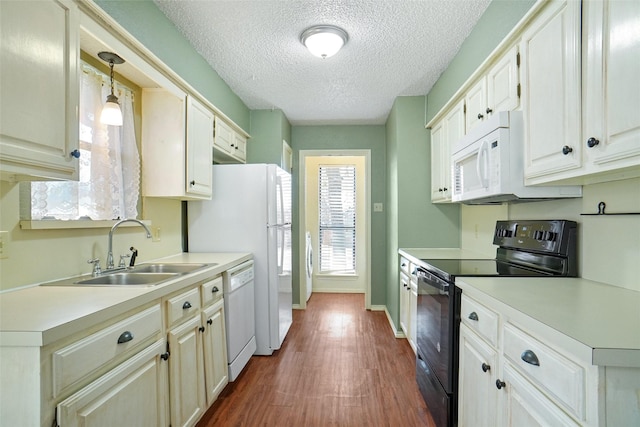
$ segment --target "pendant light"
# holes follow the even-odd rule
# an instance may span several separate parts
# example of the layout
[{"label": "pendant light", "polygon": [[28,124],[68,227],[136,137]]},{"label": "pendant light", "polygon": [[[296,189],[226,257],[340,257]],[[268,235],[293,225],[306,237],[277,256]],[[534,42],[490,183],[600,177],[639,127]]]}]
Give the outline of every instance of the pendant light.
[{"label": "pendant light", "polygon": [[348,40],[348,35],[346,31],[338,27],[330,25],[321,25],[308,28],[301,34],[300,39],[301,43],[314,55],[323,59],[329,58],[334,55],[345,45]]},{"label": "pendant light", "polygon": [[110,69],[110,86],[111,92],[107,97],[106,102],[101,113],[100,122],[107,125],[122,126],[123,122],[122,112],[119,105],[118,100],[114,93],[114,86],[113,69],[115,64],[121,64],[125,62],[123,58],[116,54],[111,52],[102,51],[97,54],[104,61],[109,63]]}]

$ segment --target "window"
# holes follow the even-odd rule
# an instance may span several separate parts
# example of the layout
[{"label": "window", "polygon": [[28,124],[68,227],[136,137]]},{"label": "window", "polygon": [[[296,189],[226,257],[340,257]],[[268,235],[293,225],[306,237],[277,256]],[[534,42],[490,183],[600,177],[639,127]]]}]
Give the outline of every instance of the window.
[{"label": "window", "polygon": [[116,83],[114,89],[119,100],[123,114],[123,126],[119,127],[103,125],[98,121],[105,98],[110,90],[109,77],[87,64],[81,63],[79,116],[79,148],[81,155],[79,162],[79,182],[30,182],[29,219],[49,219],[70,220],[81,219],[106,220],[130,218],[136,218],[140,183],[140,172],[139,155],[135,138],[133,115],[133,95],[131,90]]},{"label": "window", "polygon": [[356,267],[355,261],[356,257],[355,249],[356,237],[356,169],[354,165],[320,165],[319,170],[319,268],[321,274],[336,274],[355,275]]}]

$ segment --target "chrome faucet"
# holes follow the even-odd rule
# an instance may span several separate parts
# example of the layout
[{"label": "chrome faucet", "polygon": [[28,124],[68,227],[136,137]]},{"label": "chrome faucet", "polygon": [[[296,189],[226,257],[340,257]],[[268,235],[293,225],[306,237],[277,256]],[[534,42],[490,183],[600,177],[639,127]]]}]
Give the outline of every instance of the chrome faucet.
[{"label": "chrome faucet", "polygon": [[108,237],[108,252],[106,264],[106,269],[108,270],[114,268],[114,264],[112,248],[112,244],[113,234],[116,229],[122,224],[126,222],[135,222],[141,226],[145,229],[147,234],[147,238],[152,238],[151,232],[147,226],[139,220],[135,219],[123,219],[114,224],[109,232]]}]

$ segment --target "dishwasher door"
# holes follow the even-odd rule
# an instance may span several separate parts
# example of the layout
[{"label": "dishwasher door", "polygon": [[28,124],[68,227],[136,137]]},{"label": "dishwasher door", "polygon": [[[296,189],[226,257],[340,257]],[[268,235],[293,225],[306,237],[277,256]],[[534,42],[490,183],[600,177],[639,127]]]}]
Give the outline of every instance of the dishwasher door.
[{"label": "dishwasher door", "polygon": [[229,370],[229,380],[234,381],[240,373],[256,349],[255,332],[254,276],[253,261],[247,261],[223,273],[224,286],[225,325],[227,342],[227,350]]}]

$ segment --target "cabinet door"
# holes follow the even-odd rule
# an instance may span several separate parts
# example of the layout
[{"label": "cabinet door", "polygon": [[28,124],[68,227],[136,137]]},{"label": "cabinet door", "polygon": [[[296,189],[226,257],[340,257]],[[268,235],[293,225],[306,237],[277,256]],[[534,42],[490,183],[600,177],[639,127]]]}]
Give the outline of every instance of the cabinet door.
[{"label": "cabinet door", "polygon": [[213,403],[228,382],[228,368],[226,344],[225,324],[224,315],[224,300],[220,300],[203,311],[203,322],[205,326],[204,339],[204,365],[207,407]]},{"label": "cabinet door", "polygon": [[499,391],[504,393],[504,407],[501,412],[503,417],[501,425],[517,427],[526,426],[578,426],[579,424],[572,419],[523,377],[506,361],[502,380],[506,385]]},{"label": "cabinet door", "polygon": [[465,96],[466,112],[466,132],[468,132],[486,118],[487,98],[487,93],[486,78],[482,77],[473,87],[471,87]]},{"label": "cabinet door", "polygon": [[400,313],[400,326],[405,335],[407,339],[410,339],[409,330],[409,302],[410,284],[408,276],[401,272],[400,274],[399,289]]},{"label": "cabinet door", "polygon": [[585,56],[583,72],[585,101],[583,147],[586,153],[587,162],[593,164],[593,172],[640,165],[640,64],[640,37],[631,35],[631,28],[638,28],[640,20],[640,2],[631,0],[593,0],[584,3],[585,37]]},{"label": "cabinet door", "polygon": [[519,79],[518,70],[518,53],[517,46],[513,46],[487,73],[487,107],[484,112],[487,116],[496,112],[503,111],[511,111],[518,107],[519,103],[518,90]]},{"label": "cabinet door", "polygon": [[495,385],[498,369],[497,352],[487,344],[465,325],[460,325],[459,382],[459,411],[458,418],[460,426],[472,426],[478,423],[488,426],[497,425],[498,407],[498,399],[499,395]]},{"label": "cabinet door", "polygon": [[188,95],[187,102],[187,133],[186,138],[187,142],[186,147],[187,152],[186,179],[186,192],[192,194],[204,196],[212,196],[212,163],[213,141],[213,129],[214,117],[212,112],[202,104],[192,97]]},{"label": "cabinet door", "polygon": [[217,117],[215,119],[215,132],[214,143],[216,148],[220,150],[226,154],[231,155],[234,151],[232,147],[233,141],[233,132],[231,128],[223,121]]},{"label": "cabinet door", "polygon": [[171,425],[175,427],[193,426],[205,411],[205,399],[202,340],[200,336],[200,315],[173,329],[169,333],[169,346],[170,350],[169,365],[170,403]]},{"label": "cabinet door", "polygon": [[578,168],[582,165],[580,138],[581,87],[580,66],[581,2],[569,0],[561,1],[556,0],[548,3],[523,33],[521,45],[523,84],[522,98],[525,135],[525,176],[529,183],[540,183],[552,180],[551,174]]},{"label": "cabinet door", "polygon": [[165,341],[161,340],[150,346],[60,403],[57,408],[57,418],[59,425],[67,427],[80,427],[142,426],[155,427],[168,425],[166,414],[167,406],[167,377],[166,362],[159,357],[165,351]]},{"label": "cabinet door", "polygon": [[247,140],[248,139],[236,132],[234,132],[233,139],[233,147],[234,151],[233,155],[240,160],[244,161],[247,156],[246,151],[247,153]]},{"label": "cabinet door", "polygon": [[431,196],[432,202],[440,201],[445,199],[445,195],[442,180],[443,167],[442,162],[442,156],[441,151],[442,151],[445,138],[444,131],[444,122],[442,121],[434,126],[431,131]]},{"label": "cabinet door", "polygon": [[415,353],[416,351],[416,341],[417,337],[416,333],[417,325],[417,283],[412,282],[410,288],[408,306],[409,304],[409,341]]},{"label": "cabinet door", "polygon": [[79,22],[77,6],[70,0],[51,1],[0,1],[0,10],[0,94],[0,161],[3,180],[13,176],[19,179],[34,177],[45,179],[78,179],[78,160],[70,155],[78,146],[78,122],[77,109],[79,101],[78,67],[79,49],[78,34]]}]

